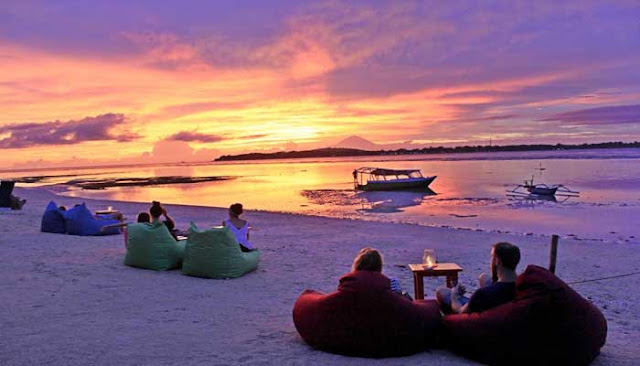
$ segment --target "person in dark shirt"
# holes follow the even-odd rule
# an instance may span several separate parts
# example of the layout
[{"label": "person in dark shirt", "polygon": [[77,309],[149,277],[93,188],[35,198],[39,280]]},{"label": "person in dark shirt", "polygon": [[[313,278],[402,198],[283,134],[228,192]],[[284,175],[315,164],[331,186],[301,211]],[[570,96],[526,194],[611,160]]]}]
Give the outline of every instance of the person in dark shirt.
[{"label": "person in dark shirt", "polygon": [[466,313],[481,312],[511,301],[515,298],[515,282],[517,277],[516,268],[520,260],[520,252],[518,247],[512,244],[505,242],[500,242],[493,245],[491,255],[491,279],[485,274],[479,275],[480,288],[469,298],[464,297],[465,289],[463,285],[459,284],[452,289],[444,288],[439,288],[436,292],[436,298],[444,312],[449,313]]},{"label": "person in dark shirt", "polygon": [[168,229],[172,236],[177,240],[177,236],[175,232],[175,221],[168,215],[166,211],[161,205],[159,201],[153,201],[149,212],[151,216],[151,222],[153,223],[160,220],[160,217],[164,215],[165,219],[163,222]]}]

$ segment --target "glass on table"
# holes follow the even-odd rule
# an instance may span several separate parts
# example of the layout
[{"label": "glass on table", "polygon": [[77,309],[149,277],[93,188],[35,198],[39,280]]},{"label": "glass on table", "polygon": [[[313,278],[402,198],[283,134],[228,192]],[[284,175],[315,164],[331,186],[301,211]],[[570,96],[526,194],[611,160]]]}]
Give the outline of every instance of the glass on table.
[{"label": "glass on table", "polygon": [[423,260],[423,264],[425,268],[434,268],[436,265],[436,260],[435,251],[432,249],[425,249],[424,251]]}]

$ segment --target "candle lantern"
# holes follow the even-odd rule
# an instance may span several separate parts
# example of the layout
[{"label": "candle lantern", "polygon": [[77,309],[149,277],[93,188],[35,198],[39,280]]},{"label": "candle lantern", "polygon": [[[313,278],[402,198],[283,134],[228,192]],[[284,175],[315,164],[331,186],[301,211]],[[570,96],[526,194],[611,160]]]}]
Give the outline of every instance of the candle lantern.
[{"label": "candle lantern", "polygon": [[423,260],[423,264],[425,268],[432,268],[436,266],[436,260],[435,251],[432,249],[425,249],[424,251]]}]

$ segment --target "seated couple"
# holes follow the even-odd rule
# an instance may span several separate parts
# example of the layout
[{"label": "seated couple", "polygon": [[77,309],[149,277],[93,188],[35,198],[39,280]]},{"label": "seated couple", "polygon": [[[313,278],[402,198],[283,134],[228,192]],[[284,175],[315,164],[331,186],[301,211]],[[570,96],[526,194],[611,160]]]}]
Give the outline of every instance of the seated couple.
[{"label": "seated couple", "polygon": [[[166,219],[162,221],[169,231],[173,237],[177,240],[177,231],[175,228],[175,222],[168,214],[165,208],[157,201],[153,201],[151,206],[148,212],[142,212],[138,213],[137,218],[137,223],[154,223],[160,221],[162,216]],[[119,223],[121,224],[116,224],[104,226],[102,228],[103,231],[108,228],[117,227],[125,227],[128,223]]]},{"label": "seated couple", "polygon": [[[479,276],[480,287],[470,298],[464,297],[465,289],[463,285],[459,284],[452,289],[444,287],[436,289],[436,299],[443,313],[462,313],[481,312],[511,301],[515,299],[516,290],[515,283],[517,277],[516,268],[520,260],[520,252],[518,247],[509,243],[501,242],[493,245],[491,253],[491,271],[493,277],[489,278],[485,273]],[[352,271],[371,271],[382,272],[383,262],[381,254],[377,250],[370,248],[363,248],[353,262]],[[391,278],[390,283],[391,290],[406,297],[411,297],[401,289],[397,279]]]}]

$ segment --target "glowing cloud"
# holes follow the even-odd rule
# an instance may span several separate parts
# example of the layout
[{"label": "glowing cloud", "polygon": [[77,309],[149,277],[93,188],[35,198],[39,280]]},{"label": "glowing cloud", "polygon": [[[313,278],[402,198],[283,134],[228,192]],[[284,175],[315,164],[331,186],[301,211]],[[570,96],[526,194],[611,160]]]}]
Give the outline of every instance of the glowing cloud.
[{"label": "glowing cloud", "polygon": [[[8,3],[0,12],[0,146],[12,154],[0,154],[0,165],[36,160],[45,155],[51,159],[104,157],[104,163],[151,156],[156,143],[174,143],[189,160],[217,150],[227,154],[280,149],[285,147],[310,148],[327,146],[345,136],[360,135],[380,145],[411,146],[418,144],[465,143],[495,139],[504,143],[613,140],[628,140],[637,135],[637,101],[640,97],[640,24],[637,20],[640,8],[636,1],[607,2],[592,0],[559,4],[554,1],[516,2],[360,2],[324,1],[272,2],[249,0],[240,5],[216,1],[188,3],[178,7],[164,0],[149,4],[120,0],[83,6],[69,1],[36,1]],[[122,115],[102,115],[106,111],[118,111]],[[170,159],[172,154],[155,154]]]}]

